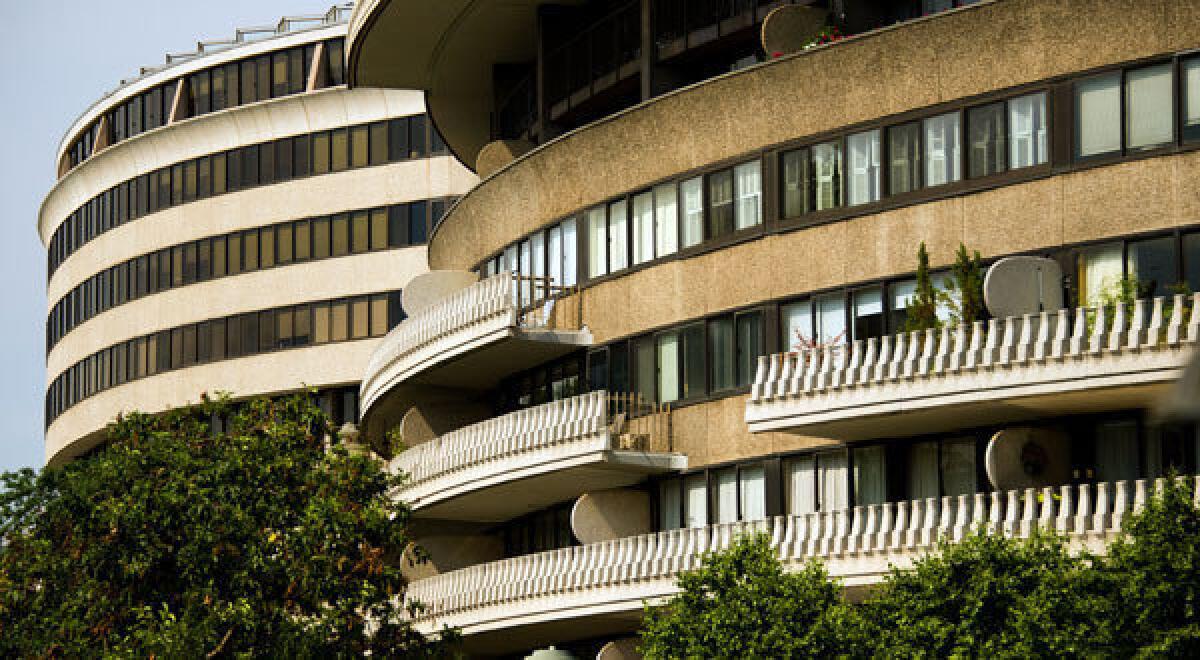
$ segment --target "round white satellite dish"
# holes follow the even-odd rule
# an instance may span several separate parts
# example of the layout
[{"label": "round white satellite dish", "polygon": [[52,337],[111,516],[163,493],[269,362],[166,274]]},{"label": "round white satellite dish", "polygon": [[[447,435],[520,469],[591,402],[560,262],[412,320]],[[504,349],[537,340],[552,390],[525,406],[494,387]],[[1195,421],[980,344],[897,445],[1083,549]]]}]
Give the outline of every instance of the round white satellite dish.
[{"label": "round white satellite dish", "polygon": [[984,301],[992,317],[1001,318],[1044,312],[1055,312],[1063,307],[1063,275],[1061,267],[1053,260],[1041,257],[1020,256],[1000,259],[987,270],[983,285]]},{"label": "round white satellite dish", "polygon": [[1069,482],[1071,474],[1069,437],[1055,430],[1020,427],[1001,430],[990,439],[985,453],[985,464],[988,478],[997,490],[1013,490],[1058,485]]}]

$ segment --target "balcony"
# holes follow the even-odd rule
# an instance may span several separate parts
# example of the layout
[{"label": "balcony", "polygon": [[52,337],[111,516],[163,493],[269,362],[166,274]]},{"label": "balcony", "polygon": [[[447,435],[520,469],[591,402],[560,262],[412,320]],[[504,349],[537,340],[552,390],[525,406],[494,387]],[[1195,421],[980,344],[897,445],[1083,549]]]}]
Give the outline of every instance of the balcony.
[{"label": "balcony", "polygon": [[1178,378],[1200,336],[1200,295],[1157,298],[1103,308],[1078,308],[897,335],[761,357],[745,413],[751,432],[781,431],[830,436],[845,440],[924,434],[971,426],[1027,420],[1050,414],[1061,415],[1146,406]]},{"label": "balcony", "polygon": [[670,408],[643,403],[639,397],[598,391],[522,410],[459,429],[401,453],[392,463],[392,468],[407,473],[411,478],[397,496],[410,504],[418,517],[485,522],[503,521],[588,492],[633,485],[651,474],[686,469],[687,457],[672,452]]},{"label": "balcony", "polygon": [[[483,391],[495,387],[504,376],[567,354],[591,343],[591,334],[585,330],[555,328],[554,296],[566,294],[567,290],[551,289],[547,297],[541,286],[533,287],[519,276],[505,272],[454,292],[415,313],[389,332],[371,358],[360,391],[364,416],[372,414],[385,396],[390,399],[389,406],[403,411],[421,398],[422,393],[442,389]],[[535,287],[539,297],[549,299],[530,310]]]},{"label": "balcony", "polygon": [[[1066,536],[1073,547],[1099,551],[1119,534],[1124,518],[1141,509],[1154,488],[1161,488],[1163,480],[1070,485],[956,496],[855,507],[847,510],[780,516],[773,519],[667,531],[524,556],[478,565],[411,583],[407,597],[429,607],[416,622],[421,630],[433,631],[443,624],[460,627],[469,648],[501,650],[512,637],[539,643],[550,634],[587,634],[594,628],[615,628],[623,621],[627,631],[635,629],[645,600],[658,603],[677,592],[676,580],[680,573],[700,566],[704,553],[725,550],[738,535],[759,532],[767,534],[778,558],[792,570],[812,558],[822,559],[831,575],[842,580],[853,598],[866,586],[880,582],[892,564],[903,568],[933,549],[941,538],[956,542],[977,529],[1016,538],[1026,537],[1036,528],[1053,530]],[[586,616],[588,626],[577,623]]]}]

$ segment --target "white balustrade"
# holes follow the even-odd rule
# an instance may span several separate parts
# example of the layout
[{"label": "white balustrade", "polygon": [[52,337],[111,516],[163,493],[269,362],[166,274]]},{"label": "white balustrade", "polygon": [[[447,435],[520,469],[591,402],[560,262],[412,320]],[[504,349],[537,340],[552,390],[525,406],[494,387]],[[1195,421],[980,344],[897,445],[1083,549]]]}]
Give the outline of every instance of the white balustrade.
[{"label": "white balustrade", "polygon": [[[1127,514],[1140,508],[1164,484],[1141,481],[1072,485],[861,506],[838,511],[779,516],[770,520],[718,524],[629,537],[486,563],[411,583],[407,597],[428,607],[418,620],[449,619],[459,626],[472,621],[486,607],[504,604],[507,616],[520,606],[540,613],[544,599],[573,593],[582,605],[628,599],[625,590],[649,584],[637,592],[643,597],[671,596],[678,573],[698,567],[706,554],[728,548],[740,535],[764,533],[779,560],[792,569],[812,558],[825,560],[834,577],[855,578],[855,570],[878,575],[878,565],[906,557],[910,561],[930,551],[941,540],[959,541],[977,531],[1025,538],[1039,529],[1056,531],[1076,543],[1115,539]],[[1200,476],[1188,478],[1200,494]]]},{"label": "white balustrade", "polygon": [[409,474],[405,489],[498,459],[567,445],[575,441],[596,438],[607,430],[607,392],[598,391],[521,410],[462,428],[406,450],[393,460],[393,468]]}]

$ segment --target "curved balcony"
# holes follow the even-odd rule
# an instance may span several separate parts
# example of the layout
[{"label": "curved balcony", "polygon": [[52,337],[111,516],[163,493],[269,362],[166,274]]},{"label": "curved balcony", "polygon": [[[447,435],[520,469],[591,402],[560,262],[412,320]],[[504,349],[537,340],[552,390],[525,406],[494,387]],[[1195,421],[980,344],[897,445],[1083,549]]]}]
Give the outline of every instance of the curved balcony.
[{"label": "curved balcony", "polygon": [[419,517],[475,521],[499,522],[589,492],[633,485],[649,474],[686,469],[687,457],[672,453],[670,409],[643,404],[635,397],[598,391],[522,410],[459,429],[405,451],[394,460],[392,468],[407,473],[411,478],[397,495],[412,506]]},{"label": "curved balcony", "polygon": [[[550,300],[530,312],[521,303],[529,298],[529,285],[514,274],[502,273],[457,291],[420,310],[401,323],[387,335],[369,363],[360,391],[364,418],[371,414],[385,396],[390,399],[389,406],[403,409],[420,399],[422,389],[443,388],[482,391],[493,387],[505,376],[564,355],[591,343],[591,335],[587,330],[559,329],[554,300]],[[577,314],[574,322],[561,324],[578,325]]]},{"label": "curved balcony", "polygon": [[478,565],[411,583],[407,597],[428,606],[417,622],[420,629],[431,631],[445,624],[461,628],[470,648],[501,649],[510,634],[528,640],[563,631],[562,622],[584,618],[611,625],[622,618],[635,630],[644,601],[659,602],[677,592],[676,580],[680,573],[699,567],[706,553],[724,550],[739,534],[766,533],[778,558],[792,569],[813,558],[822,560],[832,576],[841,579],[852,594],[883,579],[892,564],[903,568],[934,549],[940,540],[958,541],[978,529],[1021,539],[1039,527],[1066,535],[1073,546],[1102,552],[1106,543],[1120,534],[1123,519],[1143,506],[1152,491],[1164,481],[1137,480],[972,494],[865,506],[839,511],[780,516],[773,519],[666,531],[519,557]]},{"label": "curved balcony", "polygon": [[885,436],[902,436],[951,430],[968,420],[973,425],[1012,422],[1052,412],[1057,415],[1143,406],[1180,376],[1192,349],[1200,338],[1200,293],[1189,299],[1182,295],[1117,304],[1111,308],[1079,308],[928,330],[762,357],[746,408],[746,420],[752,432],[781,431],[821,434],[848,440]]}]

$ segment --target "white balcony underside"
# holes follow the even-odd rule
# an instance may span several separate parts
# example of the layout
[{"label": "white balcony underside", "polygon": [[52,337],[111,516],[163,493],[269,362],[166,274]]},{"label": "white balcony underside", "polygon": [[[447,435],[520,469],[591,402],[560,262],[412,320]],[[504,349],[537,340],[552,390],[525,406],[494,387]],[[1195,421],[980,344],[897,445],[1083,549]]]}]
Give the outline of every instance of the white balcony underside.
[{"label": "white balcony underside", "polygon": [[681,455],[607,450],[608,438],[605,434],[586,443],[587,447],[578,453],[549,451],[540,456],[518,456],[491,462],[407,489],[400,496],[413,507],[416,517],[479,522],[501,522],[589,492],[629,486],[640,482],[648,475],[681,470],[687,467],[687,458]]},{"label": "white balcony underside", "polygon": [[1169,350],[1111,355],[1099,355],[1037,363],[1014,364],[817,392],[805,398],[758,403],[747,410],[747,421],[751,432],[781,431],[833,436],[848,441],[886,436],[899,437],[947,431],[959,428],[1020,421],[1045,417],[1147,407],[1157,400],[1181,374],[1191,350],[1177,346]]},{"label": "white balcony underside", "polygon": [[850,598],[856,599],[885,576],[891,566],[905,567],[936,550],[939,539],[958,541],[979,528],[993,534],[1024,538],[1040,527],[1066,535],[1071,548],[1101,552],[1119,534],[1125,518],[1142,507],[1157,485],[1152,481],[1120,482],[977,494],[856,507],[842,511],[781,516],[768,521],[723,524],[661,532],[491,562],[413,582],[407,596],[430,608],[416,623],[419,630],[432,633],[443,625],[458,627],[464,634],[468,652],[500,653],[603,634],[631,633],[638,627],[644,603],[659,603],[677,593],[678,574],[700,567],[704,554],[725,549],[740,534],[760,532],[766,534],[777,558],[791,571],[813,558],[822,560],[831,576],[842,580]]}]

